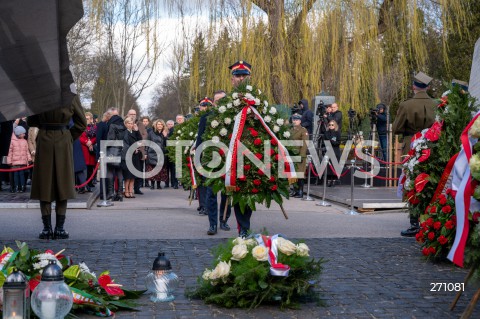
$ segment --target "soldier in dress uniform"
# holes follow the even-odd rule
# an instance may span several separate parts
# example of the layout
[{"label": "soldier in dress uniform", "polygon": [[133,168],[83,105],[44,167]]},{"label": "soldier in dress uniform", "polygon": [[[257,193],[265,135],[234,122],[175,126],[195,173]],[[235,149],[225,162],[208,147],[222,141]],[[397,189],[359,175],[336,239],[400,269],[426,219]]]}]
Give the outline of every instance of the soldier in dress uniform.
[{"label": "soldier in dress uniform", "polygon": [[[434,113],[436,105],[434,101],[426,92],[430,83],[432,78],[422,72],[415,75],[413,83],[413,90],[415,94],[413,98],[402,102],[399,106],[392,129],[394,134],[402,134],[404,137],[403,155],[409,154],[410,146],[410,142],[413,135],[422,130],[431,126],[435,120],[435,113]],[[418,216],[414,216],[410,215],[410,228],[401,232],[401,236],[414,237],[419,230]]]},{"label": "soldier in dress uniform", "polygon": [[[295,169],[297,173],[304,173],[306,169],[307,142],[309,138],[309,134],[306,128],[301,125],[302,116],[298,114],[294,114],[291,118],[292,120],[293,126],[290,131],[291,135],[291,139],[295,141],[302,141],[302,145],[294,147],[296,153],[292,155],[301,156],[301,162],[295,162]],[[292,197],[299,198],[303,198],[303,188],[305,180],[304,178],[299,178],[297,183],[294,187],[295,193],[292,194]]]},{"label": "soldier in dress uniform", "polygon": [[[79,99],[76,95],[73,100],[72,105],[31,116],[27,120],[29,127],[39,127],[37,138],[35,166],[33,173],[31,192],[31,199],[40,199],[40,208],[42,216],[43,230],[39,235],[39,239],[67,239],[70,235],[63,229],[66,216],[67,200],[75,198],[73,158],[73,140],[77,139],[87,127],[86,119]],[[56,222],[55,231],[52,230],[51,215],[53,201],[56,202]],[[71,119],[74,125],[69,127]]]},{"label": "soldier in dress uniform", "polygon": [[414,78],[413,85],[414,97],[400,103],[392,129],[394,134],[400,134],[404,136],[403,156],[409,153],[410,147],[410,142],[413,135],[422,130],[431,126],[435,120],[435,109],[436,105],[434,101],[426,92],[432,79],[432,78],[420,71]]}]

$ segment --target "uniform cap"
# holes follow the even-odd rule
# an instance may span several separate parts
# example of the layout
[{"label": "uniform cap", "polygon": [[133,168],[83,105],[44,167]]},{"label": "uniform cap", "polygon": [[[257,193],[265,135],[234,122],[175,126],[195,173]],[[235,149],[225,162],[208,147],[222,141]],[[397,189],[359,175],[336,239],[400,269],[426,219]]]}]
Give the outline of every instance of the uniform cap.
[{"label": "uniform cap", "polygon": [[293,114],[292,116],[292,120],[301,120],[302,116],[298,114]]},{"label": "uniform cap", "polygon": [[229,69],[232,70],[232,75],[250,75],[251,73],[251,65],[245,61],[238,61],[233,64],[234,65],[229,66]]},{"label": "uniform cap", "polygon": [[213,104],[212,100],[210,98],[206,97],[205,98],[199,101],[199,105],[202,106],[212,106]]},{"label": "uniform cap", "polygon": [[418,72],[414,77],[414,85],[418,87],[419,88],[426,88],[432,80],[432,78],[424,73],[422,72]]},{"label": "uniform cap", "polygon": [[457,85],[461,88],[466,91],[468,91],[468,86],[469,86],[468,82],[463,81],[454,79],[452,81],[452,85]]}]

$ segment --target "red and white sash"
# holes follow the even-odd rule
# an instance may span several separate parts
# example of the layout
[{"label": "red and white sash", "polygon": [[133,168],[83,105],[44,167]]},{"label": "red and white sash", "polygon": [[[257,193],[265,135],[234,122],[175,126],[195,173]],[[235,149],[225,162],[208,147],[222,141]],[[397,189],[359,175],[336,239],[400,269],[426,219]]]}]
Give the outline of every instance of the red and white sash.
[{"label": "red and white sash", "polygon": [[282,276],[287,277],[289,274],[290,266],[282,264],[277,262],[278,251],[277,242],[279,235],[277,234],[273,236],[268,236],[257,234],[255,238],[259,244],[267,248],[268,250],[268,260],[271,266],[270,270],[270,274],[274,276]]}]

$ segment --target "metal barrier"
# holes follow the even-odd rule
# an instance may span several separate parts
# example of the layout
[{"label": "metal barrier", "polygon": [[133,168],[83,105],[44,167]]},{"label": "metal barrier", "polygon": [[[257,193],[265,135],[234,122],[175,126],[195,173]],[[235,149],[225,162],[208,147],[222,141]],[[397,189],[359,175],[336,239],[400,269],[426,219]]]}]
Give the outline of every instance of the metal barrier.
[{"label": "metal barrier", "polygon": [[354,179],[355,169],[357,168],[355,165],[355,159],[352,159],[351,162],[350,170],[351,178],[351,198],[350,211],[347,211],[346,214],[353,215],[358,215],[360,214],[356,211],[355,210],[353,205],[354,199]]},{"label": "metal barrier", "polygon": [[302,198],[302,200],[307,201],[314,201],[314,199],[310,197],[310,186],[311,170],[310,166],[312,161],[312,159],[311,155],[307,155],[307,161],[308,173],[307,194],[305,198]]},{"label": "metal barrier", "polygon": [[327,155],[325,155],[324,158],[325,168],[323,176],[323,193],[322,200],[321,202],[316,204],[316,206],[320,206],[327,207],[331,206],[331,204],[325,201],[326,191],[327,178],[328,169],[328,165],[329,159]]},{"label": "metal barrier", "polygon": [[[103,200],[98,203],[97,206],[98,207],[108,207],[113,206],[115,205],[111,202],[107,200],[106,195],[106,187],[105,182],[106,178],[102,178],[101,179],[102,186],[103,192]],[[101,151],[100,154],[100,164],[101,170],[106,170],[106,164],[104,164],[104,152]],[[105,174],[104,176],[106,177],[106,172],[102,171],[102,174]]]}]

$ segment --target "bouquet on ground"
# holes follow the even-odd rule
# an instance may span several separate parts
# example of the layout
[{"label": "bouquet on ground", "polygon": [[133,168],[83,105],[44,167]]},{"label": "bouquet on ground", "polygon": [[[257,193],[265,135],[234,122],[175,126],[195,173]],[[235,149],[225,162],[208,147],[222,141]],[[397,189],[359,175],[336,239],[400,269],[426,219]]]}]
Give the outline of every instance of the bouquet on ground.
[{"label": "bouquet on ground", "polygon": [[85,263],[73,264],[71,258],[61,254],[63,251],[55,253],[51,250],[47,250],[43,252],[34,249],[30,249],[26,243],[17,242],[18,251],[6,246],[0,254],[0,290],[3,285],[7,276],[16,268],[25,274],[29,280],[29,285],[32,292],[40,281],[43,268],[48,265],[49,261],[53,260],[62,268],[66,284],[69,285],[74,297],[74,302],[71,313],[85,312],[97,315],[103,317],[109,317],[114,315],[114,311],[121,310],[135,310],[136,305],[133,299],[138,299],[145,291],[140,291],[126,290],[119,284],[115,283],[110,276],[108,271],[103,272],[98,276],[93,272],[89,268]]},{"label": "bouquet on ground", "polygon": [[449,188],[445,194],[441,194],[438,199],[431,204],[425,209],[425,213],[420,216],[420,230],[416,235],[417,242],[421,243],[423,248],[422,252],[424,256],[431,257],[437,257],[442,258],[446,257],[452,246],[455,235],[456,218],[455,213],[455,192]]},{"label": "bouquet on ground", "polygon": [[318,295],[313,288],[318,281],[323,268],[323,260],[310,257],[309,248],[305,243],[294,243],[280,235],[268,236],[258,234],[247,239],[240,238],[230,239],[227,244],[222,244],[214,248],[214,263],[212,269],[206,269],[198,279],[199,287],[193,291],[187,292],[187,296],[202,299],[207,303],[212,303],[229,308],[233,307],[248,308],[255,308],[262,304],[278,303],[282,308],[287,307],[296,308],[299,302],[309,299],[319,300]]}]

